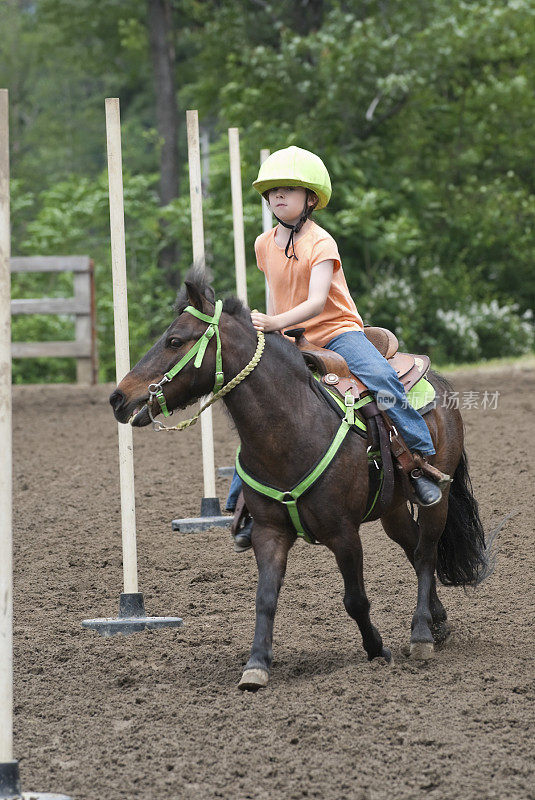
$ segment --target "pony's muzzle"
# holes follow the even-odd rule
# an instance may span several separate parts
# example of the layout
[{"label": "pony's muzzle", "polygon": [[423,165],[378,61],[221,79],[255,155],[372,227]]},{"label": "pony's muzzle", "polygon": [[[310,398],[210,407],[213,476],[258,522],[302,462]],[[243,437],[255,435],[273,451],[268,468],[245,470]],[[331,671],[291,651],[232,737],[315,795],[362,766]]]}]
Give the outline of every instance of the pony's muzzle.
[{"label": "pony's muzzle", "polygon": [[126,399],[124,393],[118,389],[115,389],[109,397],[109,401],[115,413],[119,411],[125,403]]}]

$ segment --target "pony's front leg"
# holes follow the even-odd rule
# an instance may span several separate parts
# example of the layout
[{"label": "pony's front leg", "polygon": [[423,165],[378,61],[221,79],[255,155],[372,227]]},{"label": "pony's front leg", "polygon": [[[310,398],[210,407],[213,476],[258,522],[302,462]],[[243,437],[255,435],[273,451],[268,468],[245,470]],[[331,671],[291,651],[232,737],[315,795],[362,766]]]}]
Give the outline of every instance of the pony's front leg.
[{"label": "pony's front leg", "polygon": [[252,539],[258,570],[258,582],[256,600],[256,621],[254,638],[250,657],[246,665],[238,687],[243,690],[255,691],[267,685],[272,661],[272,647],[273,627],[278,598],[286,569],[288,552],[297,537],[284,531],[260,526],[254,522]]},{"label": "pony's front leg", "polygon": [[392,660],[391,651],[383,645],[381,636],[371,621],[369,612],[370,606],[365,590],[363,572],[363,555],[362,546],[358,530],[352,521],[345,523],[337,521],[338,532],[325,542],[333,552],[344,581],[344,605],[348,614],[357,622],[362,636],[363,645],[369,660],[382,656],[389,664]]}]

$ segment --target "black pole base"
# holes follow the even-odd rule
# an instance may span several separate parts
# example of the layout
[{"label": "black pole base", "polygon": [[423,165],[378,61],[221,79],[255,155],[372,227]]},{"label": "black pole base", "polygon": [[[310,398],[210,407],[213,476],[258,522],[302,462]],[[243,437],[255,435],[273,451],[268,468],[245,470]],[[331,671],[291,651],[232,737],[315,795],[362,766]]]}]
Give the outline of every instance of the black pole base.
[{"label": "black pole base", "polygon": [[19,797],[21,793],[18,762],[14,760],[8,762],[0,763],[0,798],[10,798]]},{"label": "black pole base", "polygon": [[117,634],[128,635],[148,629],[179,627],[183,626],[183,619],[176,617],[147,617],[145,611],[143,593],[122,593],[120,597],[118,618],[87,619],[81,623],[83,628],[95,630],[101,635],[107,637]]},{"label": "black pole base", "polygon": [[45,793],[37,793],[33,792],[27,793],[21,793],[20,784],[19,769],[17,760],[8,762],[0,763],[0,800],[70,800],[72,799],[64,795]]},{"label": "black pole base", "polygon": [[143,594],[138,592],[139,593],[121,593],[119,603],[119,618],[146,617],[145,611]]},{"label": "black pole base", "polygon": [[216,497],[211,498],[209,497],[203,497],[201,500],[201,506],[200,517],[216,517],[221,516],[220,500]]}]

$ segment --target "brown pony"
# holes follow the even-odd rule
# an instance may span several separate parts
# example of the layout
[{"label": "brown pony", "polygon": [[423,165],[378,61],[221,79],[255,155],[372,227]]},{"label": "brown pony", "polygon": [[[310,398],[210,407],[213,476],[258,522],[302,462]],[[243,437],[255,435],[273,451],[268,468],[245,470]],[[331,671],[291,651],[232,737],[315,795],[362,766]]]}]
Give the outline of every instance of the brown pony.
[{"label": "brown pony", "polygon": [[[381,522],[386,534],[403,548],[417,575],[417,604],[412,620],[411,655],[416,658],[430,658],[435,644],[443,642],[449,635],[446,612],[437,594],[435,573],[443,584],[457,586],[476,585],[490,573],[485,538],[469,478],[463,442],[463,424],[459,411],[442,401],[451,387],[443,378],[432,372],[429,377],[437,392],[437,407],[425,416],[437,453],[430,461],[454,478],[438,505],[419,509],[417,522],[412,516],[397,477],[393,500]],[[255,370],[223,399],[240,435],[242,467],[264,484],[283,489],[295,486],[327,451],[341,419],[323,397],[295,345],[280,334],[266,334],[264,354]],[[368,659],[383,657],[389,663],[392,657],[371,621],[363,577],[363,556],[359,527],[366,508],[369,481],[365,438],[350,433],[324,474],[299,501],[299,517],[320,543],[332,550],[345,583],[344,605],[349,615],[357,622]],[[288,553],[297,536],[284,506],[244,485],[245,500],[254,520],[252,541],[258,569],[255,634],[251,652],[239,688],[254,690],[266,685],[272,660],[272,634],[277,601],[286,568]],[[214,315],[214,293],[201,276],[186,282],[175,306],[177,318],[111,394],[110,401],[117,421],[143,427],[150,423],[148,386],[156,382],[190,350],[207,329],[207,323],[184,311],[188,304],[208,316]],[[235,297],[225,300],[219,324],[225,384],[242,370],[256,352],[257,336],[248,311]],[[163,388],[168,411],[186,406],[213,390],[216,364],[216,336],[209,343],[201,365],[195,368],[193,359]],[[161,410],[151,398],[151,412],[155,417]]]}]

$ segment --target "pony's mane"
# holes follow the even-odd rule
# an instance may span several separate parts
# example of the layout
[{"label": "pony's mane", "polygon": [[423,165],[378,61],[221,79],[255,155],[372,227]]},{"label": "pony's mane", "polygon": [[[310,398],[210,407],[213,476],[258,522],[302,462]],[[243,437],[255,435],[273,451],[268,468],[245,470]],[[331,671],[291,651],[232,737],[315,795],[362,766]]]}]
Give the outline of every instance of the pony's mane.
[{"label": "pony's mane", "polygon": [[[184,281],[194,285],[198,289],[199,293],[207,299],[211,303],[215,302],[215,294],[211,284],[211,274],[207,271],[195,265],[187,272]],[[235,296],[229,296],[223,300],[223,311],[234,316],[241,316],[247,318],[249,314],[248,310],[240,299]],[[177,295],[173,310],[179,316],[189,304],[189,300],[186,286],[183,285]]]},{"label": "pony's mane", "polygon": [[230,296],[225,298],[223,302],[223,311],[231,315],[236,316],[242,316],[250,318],[248,310],[243,303],[238,297],[234,296]]}]

